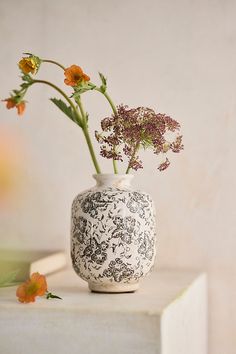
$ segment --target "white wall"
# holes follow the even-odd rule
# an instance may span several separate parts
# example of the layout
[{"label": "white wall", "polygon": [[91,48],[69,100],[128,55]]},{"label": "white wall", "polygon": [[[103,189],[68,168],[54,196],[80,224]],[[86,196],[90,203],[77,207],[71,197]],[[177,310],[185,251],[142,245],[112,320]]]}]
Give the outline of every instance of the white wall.
[{"label": "white wall", "polygon": [[[159,174],[155,167],[155,159],[150,153],[145,156],[145,169],[136,175],[136,185],[152,194],[158,208],[158,232],[159,242],[158,261],[160,266],[198,268],[208,270],[210,290],[210,354],[234,354],[236,345],[235,329],[236,325],[235,300],[236,292],[235,239],[235,189],[236,105],[235,101],[236,83],[236,2],[232,0],[182,0],[110,1],[52,0],[31,1],[1,0],[0,5],[0,98],[6,98],[10,90],[17,87],[18,70],[16,64],[22,52],[29,51],[46,58],[56,59],[66,65],[79,64],[96,82],[98,70],[109,76],[109,90],[116,103],[127,103],[132,107],[144,105],[169,114],[181,122],[184,135],[185,151],[178,156],[171,157],[172,165],[165,173]],[[68,247],[69,241],[70,207],[73,197],[93,183],[91,176],[93,170],[81,132],[49,102],[47,98],[58,96],[46,87],[33,87],[28,97],[27,110],[23,118],[18,118],[14,110],[8,111],[1,104],[0,111],[0,147],[2,156],[8,156],[13,174],[8,190],[14,189],[14,195],[9,193],[0,207],[1,245],[25,248],[53,248]],[[86,96],[85,103],[90,113],[91,130],[98,127],[99,119],[109,114],[110,110],[103,98],[94,93]],[[63,74],[58,68],[45,65],[38,75],[42,78],[50,78],[63,86]],[[107,171],[111,164],[101,160],[101,164]]]}]

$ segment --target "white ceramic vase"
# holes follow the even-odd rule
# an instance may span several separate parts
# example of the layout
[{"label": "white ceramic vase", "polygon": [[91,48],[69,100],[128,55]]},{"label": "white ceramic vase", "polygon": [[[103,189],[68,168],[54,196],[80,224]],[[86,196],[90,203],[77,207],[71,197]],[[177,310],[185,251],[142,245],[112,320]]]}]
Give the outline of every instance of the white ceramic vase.
[{"label": "white ceramic vase", "polygon": [[156,252],[155,247],[156,232],[155,213],[155,208],[152,199],[148,194],[132,189],[130,183],[133,177],[132,175],[99,174],[93,176],[97,182],[96,186],[79,194],[74,200],[72,206],[71,241],[71,252],[72,262],[75,272],[83,279],[87,281],[91,291],[115,293],[118,292],[131,292],[137,290],[139,286],[139,280],[148,274],[153,266]]}]

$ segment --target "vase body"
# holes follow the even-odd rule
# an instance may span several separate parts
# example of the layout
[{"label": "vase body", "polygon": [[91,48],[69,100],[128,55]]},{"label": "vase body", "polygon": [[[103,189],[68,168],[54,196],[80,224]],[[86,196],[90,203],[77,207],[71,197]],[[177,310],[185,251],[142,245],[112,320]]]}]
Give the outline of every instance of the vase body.
[{"label": "vase body", "polygon": [[133,176],[131,175],[99,174],[101,175],[93,175],[97,182],[96,186],[79,194],[74,200],[72,206],[71,239],[71,252],[72,262],[75,272],[83,279],[88,282],[90,290],[98,292],[129,292],[134,291],[138,288],[140,279],[147,275],[153,266],[156,252],[155,245],[156,234],[155,209],[152,199],[148,194],[132,189],[130,183]]}]

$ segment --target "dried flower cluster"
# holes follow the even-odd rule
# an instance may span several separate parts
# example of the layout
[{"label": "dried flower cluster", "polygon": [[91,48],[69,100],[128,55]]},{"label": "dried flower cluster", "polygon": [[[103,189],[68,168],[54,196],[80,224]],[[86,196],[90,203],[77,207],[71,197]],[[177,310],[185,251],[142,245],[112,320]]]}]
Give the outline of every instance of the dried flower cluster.
[{"label": "dried flower cluster", "polygon": [[[143,168],[142,163],[138,155],[140,148],[147,149],[147,148],[152,149],[155,154],[165,154],[170,151],[177,153],[183,149],[182,136],[178,135],[171,141],[167,140],[166,135],[169,132],[174,133],[178,131],[181,125],[175,120],[165,114],[155,113],[152,109],[144,107],[140,107],[133,109],[129,109],[127,106],[121,105],[117,108],[117,113],[103,119],[101,122],[102,133],[96,131],[95,134],[97,140],[101,145],[101,149],[100,154],[105,158],[123,161],[123,155],[126,155],[128,159],[128,165],[127,172],[131,169],[137,170]],[[167,157],[165,161],[158,166],[159,171],[165,170],[170,163]]]}]

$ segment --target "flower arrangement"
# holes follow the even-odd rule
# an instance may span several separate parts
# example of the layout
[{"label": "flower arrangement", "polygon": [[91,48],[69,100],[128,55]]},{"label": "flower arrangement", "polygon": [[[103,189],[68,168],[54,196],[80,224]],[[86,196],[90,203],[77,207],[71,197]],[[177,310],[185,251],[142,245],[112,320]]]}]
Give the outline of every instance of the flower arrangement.
[{"label": "flower arrangement", "polygon": [[[25,96],[29,88],[36,84],[44,84],[49,86],[56,90],[62,97],[62,99],[54,98],[50,99],[62,112],[81,128],[83,133],[97,174],[101,174],[101,171],[93,145],[88,127],[89,117],[83,106],[81,95],[89,91],[95,91],[103,95],[110,105],[112,112],[111,116],[101,120],[101,132],[95,131],[95,135],[96,139],[100,145],[100,155],[104,157],[112,160],[114,173],[118,173],[117,161],[122,161],[127,158],[127,167],[124,172],[127,174],[132,170],[137,170],[143,167],[139,154],[141,149],[148,149],[153,150],[154,154],[166,156],[167,153],[171,151],[178,154],[183,148],[182,139],[182,135],[179,135],[180,125],[177,121],[165,114],[157,113],[152,109],[144,107],[133,108],[131,109],[125,105],[116,106],[113,102],[107,91],[107,80],[103,74],[99,73],[101,82],[100,86],[95,85],[78,65],[72,65],[68,68],[53,60],[43,59],[30,53],[25,53],[25,56],[19,62],[19,67],[22,73],[21,77],[23,82],[18,90],[13,90],[9,98],[4,99],[7,109],[16,108],[19,116],[24,113],[26,106]],[[63,90],[54,84],[48,81],[35,78],[42,64],[47,63],[56,65],[63,70],[65,76],[64,81],[65,85],[70,86],[73,90],[70,96],[66,94]],[[166,157],[158,166],[159,171],[164,171],[170,164],[170,160]]]}]

